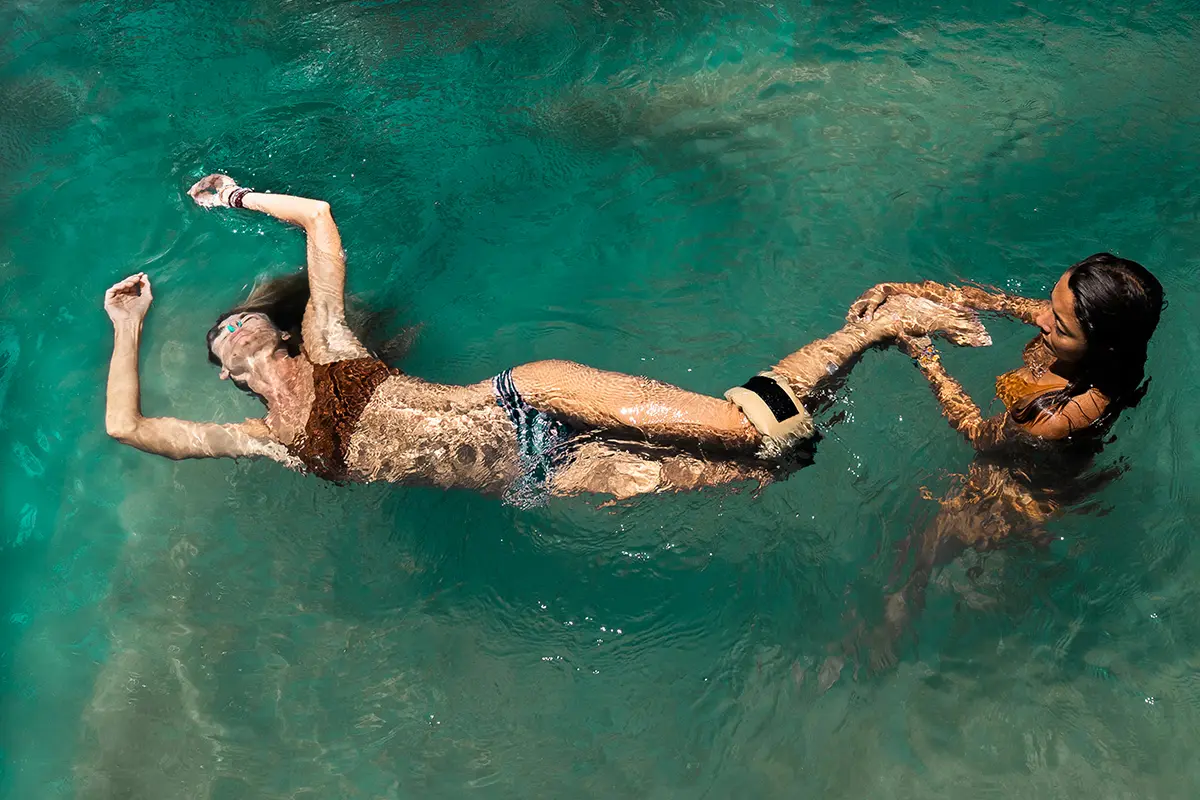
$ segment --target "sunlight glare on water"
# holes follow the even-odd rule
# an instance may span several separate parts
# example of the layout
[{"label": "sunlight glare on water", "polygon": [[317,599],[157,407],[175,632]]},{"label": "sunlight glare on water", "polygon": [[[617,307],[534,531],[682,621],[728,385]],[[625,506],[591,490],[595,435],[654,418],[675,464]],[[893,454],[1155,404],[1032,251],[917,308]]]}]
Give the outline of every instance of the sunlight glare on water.
[{"label": "sunlight glare on water", "polygon": [[[645,2],[507,0],[460,3],[23,1],[0,7],[0,796],[16,798],[698,797],[1188,797],[1200,783],[1200,612],[1192,482],[1199,475],[1196,311],[1200,40],[1192,4],[1031,3]],[[762,492],[710,491],[604,507],[587,497],[522,511],[489,498],[424,489],[332,486],[261,463],[169,462],[120,447],[103,434],[103,389],[112,337],[100,298],[114,280],[144,269],[156,287],[141,358],[146,412],[231,422],[260,412],[205,361],[204,331],[256,279],[303,263],[301,235],[259,215],[197,210],[182,190],[217,169],[256,187],[330,200],[348,246],[350,291],[420,327],[405,369],[430,380],[468,383],[536,358],[567,358],[716,394],[839,325],[851,300],[878,280],[970,280],[1043,296],[1066,265],[1102,249],[1146,263],[1163,281],[1171,304],[1151,350],[1149,396],[1119,421],[1101,462],[1128,470],[1082,507],[1051,523],[1052,546],[967,557],[941,571],[894,670],[848,669],[821,693],[823,660],[861,620],[877,620],[899,544],[933,518],[939,497],[971,461],[908,360],[895,351],[869,353],[838,392],[814,466]],[[947,365],[986,406],[995,375],[1016,365],[1029,329],[994,321],[992,349],[946,353]]]}]

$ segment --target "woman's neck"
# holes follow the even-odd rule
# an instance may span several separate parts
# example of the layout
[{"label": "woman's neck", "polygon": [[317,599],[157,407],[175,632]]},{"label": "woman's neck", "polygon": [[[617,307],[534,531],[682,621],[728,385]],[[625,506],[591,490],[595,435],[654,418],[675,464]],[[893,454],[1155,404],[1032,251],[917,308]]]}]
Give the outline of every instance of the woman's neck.
[{"label": "woman's neck", "polygon": [[1055,359],[1050,366],[1049,371],[1054,375],[1070,383],[1074,381],[1081,376],[1082,372],[1081,365],[1077,362],[1065,362],[1059,359]]},{"label": "woman's neck", "polygon": [[311,394],[312,372],[312,363],[303,356],[290,357],[281,351],[273,355],[256,370],[252,374],[247,382],[250,388],[264,398],[270,410],[289,408],[303,402],[306,397]]}]

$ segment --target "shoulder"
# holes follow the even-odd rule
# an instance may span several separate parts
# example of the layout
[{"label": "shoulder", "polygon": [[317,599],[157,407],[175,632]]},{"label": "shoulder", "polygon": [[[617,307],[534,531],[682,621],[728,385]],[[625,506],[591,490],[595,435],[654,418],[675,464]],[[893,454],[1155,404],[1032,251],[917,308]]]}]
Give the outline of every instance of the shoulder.
[{"label": "shoulder", "polygon": [[1095,388],[1072,399],[1060,409],[1052,413],[1044,413],[1029,422],[1019,424],[1025,432],[1043,439],[1060,440],[1089,427],[1101,417],[1109,407],[1110,400]]}]

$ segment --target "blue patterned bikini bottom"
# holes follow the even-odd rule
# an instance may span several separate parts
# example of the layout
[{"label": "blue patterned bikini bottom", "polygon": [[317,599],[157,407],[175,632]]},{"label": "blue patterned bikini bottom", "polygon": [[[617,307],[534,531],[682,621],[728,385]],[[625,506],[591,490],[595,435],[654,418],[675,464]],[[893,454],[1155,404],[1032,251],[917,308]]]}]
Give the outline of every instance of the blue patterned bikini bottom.
[{"label": "blue patterned bikini bottom", "polygon": [[520,472],[505,495],[506,502],[525,508],[544,505],[550,496],[554,472],[570,457],[571,441],[578,435],[578,431],[565,422],[546,412],[535,409],[523,399],[515,386],[510,368],[493,378],[493,388],[498,405],[505,410],[515,429]]}]

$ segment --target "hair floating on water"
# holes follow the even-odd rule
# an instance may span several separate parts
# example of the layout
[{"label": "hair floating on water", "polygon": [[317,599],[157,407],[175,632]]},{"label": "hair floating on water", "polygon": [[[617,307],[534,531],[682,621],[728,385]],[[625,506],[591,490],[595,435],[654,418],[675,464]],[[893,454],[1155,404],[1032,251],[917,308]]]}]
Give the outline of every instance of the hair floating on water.
[{"label": "hair floating on water", "polygon": [[[222,322],[232,315],[244,313],[262,313],[281,331],[288,334],[286,341],[289,356],[299,356],[303,342],[302,324],[310,293],[307,270],[297,272],[262,280],[256,283],[247,298],[241,303],[219,315],[215,323],[205,336],[210,363],[221,365],[211,346],[220,331]],[[371,354],[393,367],[406,356],[416,338],[417,328],[413,326],[399,326],[395,324],[397,312],[393,309],[381,311],[372,308],[357,298],[351,296],[346,298],[346,314],[347,324]],[[244,386],[238,386],[245,391],[250,391]]]}]

